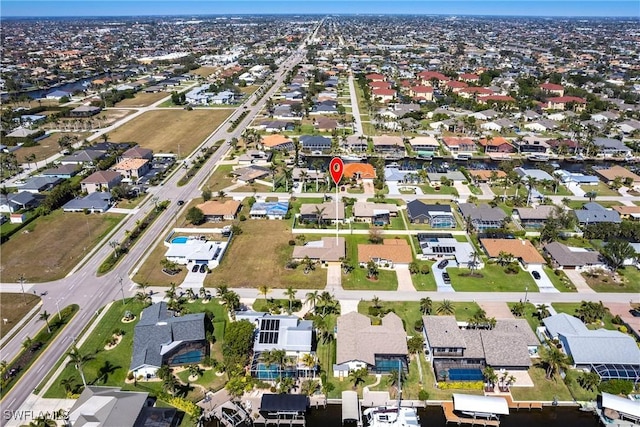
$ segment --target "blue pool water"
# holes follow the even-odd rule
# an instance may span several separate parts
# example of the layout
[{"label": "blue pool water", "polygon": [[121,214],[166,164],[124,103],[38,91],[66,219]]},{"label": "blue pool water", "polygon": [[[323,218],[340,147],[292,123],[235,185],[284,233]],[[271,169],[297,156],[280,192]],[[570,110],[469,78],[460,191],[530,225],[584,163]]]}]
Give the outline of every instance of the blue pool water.
[{"label": "blue pool water", "polygon": [[174,237],[176,238],[172,239],[171,243],[178,244],[183,244],[187,242],[188,238],[189,237]]},{"label": "blue pool water", "polygon": [[482,371],[475,369],[449,369],[449,373],[448,377],[450,381],[483,381],[483,376]]},{"label": "blue pool water", "polygon": [[202,350],[193,350],[186,353],[176,356],[172,360],[172,364],[184,364],[197,363],[202,360]]}]

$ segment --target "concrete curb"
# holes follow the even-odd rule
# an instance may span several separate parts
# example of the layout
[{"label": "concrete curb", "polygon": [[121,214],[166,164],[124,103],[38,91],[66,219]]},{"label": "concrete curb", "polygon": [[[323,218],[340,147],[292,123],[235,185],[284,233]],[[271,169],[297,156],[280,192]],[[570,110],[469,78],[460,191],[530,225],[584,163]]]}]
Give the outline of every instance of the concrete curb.
[{"label": "concrete curb", "polygon": [[12,339],[19,333],[23,326],[33,318],[37,311],[39,311],[44,302],[40,298],[40,302],[29,311],[26,316],[25,316],[16,324],[11,328],[9,333],[0,339],[0,349],[3,348],[6,343]]}]

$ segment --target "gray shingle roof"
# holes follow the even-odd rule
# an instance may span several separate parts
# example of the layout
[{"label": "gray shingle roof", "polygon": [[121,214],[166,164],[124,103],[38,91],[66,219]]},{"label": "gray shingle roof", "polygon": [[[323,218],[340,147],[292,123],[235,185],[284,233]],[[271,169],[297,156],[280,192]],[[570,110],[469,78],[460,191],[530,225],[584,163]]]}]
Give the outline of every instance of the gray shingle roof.
[{"label": "gray shingle roof", "polygon": [[583,209],[573,211],[580,223],[598,223],[605,222],[620,223],[621,221],[619,213],[613,210],[609,210],[597,203],[593,202],[584,204]]},{"label": "gray shingle roof", "polygon": [[144,392],[138,392],[122,391],[116,387],[109,387],[87,386],[69,411],[69,421],[74,427],[91,426],[99,425],[105,427],[112,427],[133,426],[147,400],[148,393]]},{"label": "gray shingle roof", "polygon": [[569,247],[559,242],[552,242],[545,245],[544,249],[559,266],[576,266],[593,265],[602,262],[600,254],[595,251],[585,251],[577,252],[571,251]]},{"label": "gray shingle roof", "polygon": [[428,341],[430,346],[440,348],[447,347],[466,348],[466,342],[454,316],[423,316],[423,321]]},{"label": "gray shingle roof", "polygon": [[469,203],[460,203],[459,208],[464,218],[470,217],[472,221],[501,221],[505,219],[506,215],[502,209],[498,208],[493,208],[487,204],[480,204],[479,206]]},{"label": "gray shingle roof", "polygon": [[486,363],[491,366],[516,367],[531,366],[531,361],[526,340],[521,334],[513,333],[505,333],[494,330],[483,330],[479,332],[481,336]]}]

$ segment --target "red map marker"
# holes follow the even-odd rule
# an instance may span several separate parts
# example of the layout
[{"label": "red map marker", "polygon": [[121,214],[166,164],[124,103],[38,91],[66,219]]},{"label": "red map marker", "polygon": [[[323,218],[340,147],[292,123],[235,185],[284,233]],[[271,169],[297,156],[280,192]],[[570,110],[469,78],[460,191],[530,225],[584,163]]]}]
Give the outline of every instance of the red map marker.
[{"label": "red map marker", "polygon": [[344,164],[341,158],[335,157],[330,161],[330,168],[329,166],[331,176],[335,184],[338,185],[343,175],[344,171]]}]

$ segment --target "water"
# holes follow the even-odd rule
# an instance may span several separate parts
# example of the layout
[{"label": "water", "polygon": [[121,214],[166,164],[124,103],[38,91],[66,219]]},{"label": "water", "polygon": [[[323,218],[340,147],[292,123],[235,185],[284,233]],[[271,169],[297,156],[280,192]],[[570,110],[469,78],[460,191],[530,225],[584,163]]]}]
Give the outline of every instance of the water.
[{"label": "water", "polygon": [[482,381],[484,377],[482,371],[475,369],[449,369],[449,380],[454,381]]},{"label": "water", "polygon": [[189,237],[177,237],[173,239],[172,238],[171,243],[176,244],[183,244],[187,242],[188,238]]},{"label": "water", "polygon": [[46,89],[41,89],[29,91],[24,91],[15,93],[7,94],[3,94],[3,99],[4,99],[10,96],[17,96],[24,94],[33,99],[38,99],[46,97],[46,93],[47,94],[56,90],[66,91],[72,93],[77,90],[84,90],[87,88],[83,85],[90,82],[104,77],[108,75],[104,73],[89,77],[83,78],[76,81],[67,83],[57,86]]},{"label": "water", "polygon": [[180,364],[184,364],[197,363],[201,361],[203,355],[201,350],[193,350],[188,352],[174,357],[171,361],[172,365]]}]

